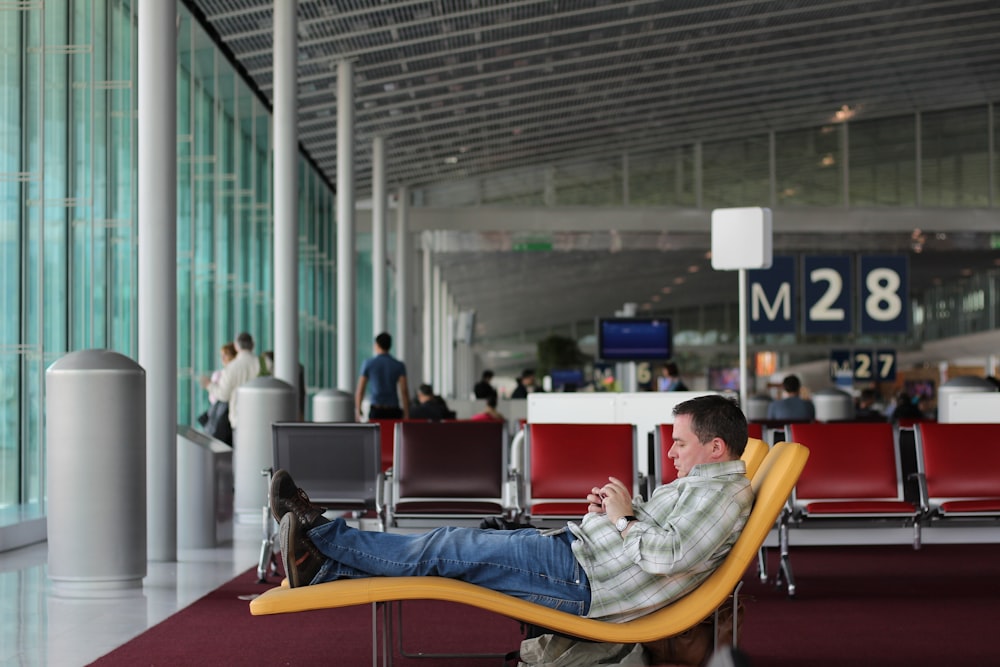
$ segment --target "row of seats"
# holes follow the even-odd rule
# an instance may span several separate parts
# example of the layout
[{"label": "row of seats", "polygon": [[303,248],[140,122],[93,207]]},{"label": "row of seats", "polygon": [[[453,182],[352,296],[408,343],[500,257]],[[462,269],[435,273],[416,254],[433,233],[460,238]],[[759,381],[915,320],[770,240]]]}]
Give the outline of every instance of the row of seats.
[{"label": "row of seats", "polygon": [[[522,460],[512,466],[505,424],[455,421],[436,422],[404,420],[365,424],[274,423],[274,467],[287,469],[314,501],[339,511],[373,514],[390,527],[448,523],[479,522],[484,516],[497,515],[511,521],[542,523],[583,517],[587,508],[582,494],[611,475],[630,483],[634,496],[647,495],[655,486],[671,482],[677,474],[667,458],[671,425],[659,427],[667,441],[653,453],[657,475],[645,476],[639,472],[636,427],[626,424],[530,424],[525,427],[523,447],[515,451]],[[752,448],[754,463],[764,450]]]},{"label": "row of seats", "polygon": [[[785,580],[790,596],[796,593],[789,558],[789,528],[847,524],[852,527],[896,525],[913,528],[913,548],[920,549],[923,526],[1000,520],[1000,424],[947,424],[920,421],[907,428],[884,423],[858,422],[854,423],[789,423],[785,428],[786,439],[807,445],[811,455],[779,520],[780,563],[777,581]],[[766,579],[766,562],[761,558],[761,577]]]},{"label": "row of seats", "polygon": [[[527,424],[522,448],[512,462],[505,425],[475,422],[398,421],[378,424],[274,424],[274,467],[287,468],[315,501],[338,511],[367,512],[387,526],[477,523],[485,516],[496,515],[537,525],[581,517],[587,510],[580,492],[611,475],[631,482],[634,495],[647,495],[656,485],[670,483],[676,474],[666,455],[672,441],[671,424],[656,425],[649,478],[638,473],[636,428],[629,424]],[[886,520],[914,528],[914,548],[919,548],[921,527],[932,522],[1000,517],[1000,446],[1000,424],[941,424],[929,422],[902,429],[886,423],[787,424],[783,438],[806,445],[813,453],[778,524],[781,559],[778,580],[786,579],[791,596],[795,589],[788,554],[788,529],[840,519],[863,525],[885,525]],[[766,444],[752,437],[745,453],[749,469],[757,451],[766,452]],[[911,436],[913,470],[904,465],[907,436]],[[767,571],[762,552],[760,566],[763,579]],[[907,495],[907,480],[917,491]]]}]

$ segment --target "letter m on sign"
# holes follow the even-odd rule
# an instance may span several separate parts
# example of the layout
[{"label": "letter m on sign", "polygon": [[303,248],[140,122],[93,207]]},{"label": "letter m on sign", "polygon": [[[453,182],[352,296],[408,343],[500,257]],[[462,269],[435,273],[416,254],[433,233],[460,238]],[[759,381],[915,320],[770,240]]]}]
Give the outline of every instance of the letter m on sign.
[{"label": "letter m on sign", "polygon": [[773,257],[771,269],[748,271],[749,298],[748,303],[748,330],[749,334],[774,333],[795,333],[797,319],[795,271],[795,258],[790,256]]}]

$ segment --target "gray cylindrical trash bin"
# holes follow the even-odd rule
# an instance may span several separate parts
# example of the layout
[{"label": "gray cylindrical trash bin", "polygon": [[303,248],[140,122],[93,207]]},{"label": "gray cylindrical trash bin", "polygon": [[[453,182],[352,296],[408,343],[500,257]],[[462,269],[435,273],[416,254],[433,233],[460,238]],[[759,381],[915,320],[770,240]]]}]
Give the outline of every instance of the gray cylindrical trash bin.
[{"label": "gray cylindrical trash bin", "polygon": [[815,407],[815,416],[817,421],[840,421],[853,419],[855,414],[854,403],[850,394],[834,387],[829,387],[816,391],[811,397]]},{"label": "gray cylindrical trash bin", "polygon": [[773,400],[767,395],[760,394],[748,397],[747,402],[747,408],[745,412],[748,421],[763,421],[767,420],[768,407]]},{"label": "gray cylindrical trash bin", "polygon": [[68,353],[46,370],[46,409],[48,572],[55,594],[69,596],[90,596],[117,590],[139,588],[147,572],[146,517],[146,394],[145,371],[129,357],[107,350],[87,350]]},{"label": "gray cylindrical trash bin", "polygon": [[952,402],[949,398],[961,393],[983,393],[996,392],[996,386],[987,379],[976,376],[959,376],[942,383],[938,390],[937,407],[937,420],[942,423],[950,423],[954,420],[951,415]]},{"label": "gray cylindrical trash bin", "polygon": [[296,395],[292,386],[271,376],[257,377],[238,388],[238,420],[233,449],[234,491],[234,504],[237,523],[260,523],[262,510],[267,501],[267,481],[261,471],[272,466],[272,422],[296,421],[298,412]]},{"label": "gray cylindrical trash bin", "polygon": [[314,422],[354,422],[354,398],[350,393],[333,389],[324,389],[315,394],[312,401],[312,414]]}]

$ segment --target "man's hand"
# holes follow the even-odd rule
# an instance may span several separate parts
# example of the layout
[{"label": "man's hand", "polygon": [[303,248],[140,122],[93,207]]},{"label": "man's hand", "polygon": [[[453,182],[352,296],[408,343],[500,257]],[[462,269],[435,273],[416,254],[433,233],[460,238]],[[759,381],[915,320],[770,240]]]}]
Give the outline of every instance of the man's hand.
[{"label": "man's hand", "polygon": [[200,385],[203,389],[207,389],[211,382],[210,378],[207,376],[202,376],[199,380]]},{"label": "man's hand", "polygon": [[588,506],[588,513],[596,513],[601,514],[605,513],[604,500],[600,487],[593,487],[591,491],[587,496]]},{"label": "man's hand", "polygon": [[[627,486],[620,480],[614,477],[609,477],[609,483],[599,489],[595,489],[599,493],[603,500],[603,510],[608,516],[613,521],[633,513],[632,501],[631,494]],[[593,493],[587,498],[590,500]]]}]

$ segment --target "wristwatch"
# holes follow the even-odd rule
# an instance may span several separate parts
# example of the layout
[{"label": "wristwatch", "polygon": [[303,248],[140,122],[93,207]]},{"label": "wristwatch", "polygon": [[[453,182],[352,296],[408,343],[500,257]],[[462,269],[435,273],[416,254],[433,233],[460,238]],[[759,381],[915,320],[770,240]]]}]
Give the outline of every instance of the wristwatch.
[{"label": "wristwatch", "polygon": [[615,528],[620,532],[624,532],[628,526],[630,522],[634,521],[638,521],[637,517],[631,515],[627,515],[618,519],[615,523]]}]

